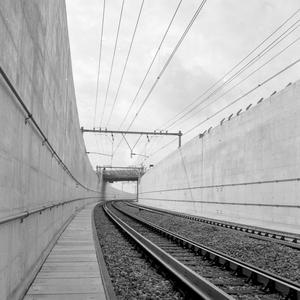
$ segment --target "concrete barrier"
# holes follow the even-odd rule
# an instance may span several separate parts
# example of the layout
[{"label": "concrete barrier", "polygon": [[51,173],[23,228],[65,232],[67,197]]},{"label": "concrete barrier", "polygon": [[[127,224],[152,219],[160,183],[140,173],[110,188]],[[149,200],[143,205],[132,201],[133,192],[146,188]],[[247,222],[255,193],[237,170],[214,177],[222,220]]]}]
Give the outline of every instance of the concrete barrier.
[{"label": "concrete barrier", "polygon": [[139,190],[139,201],[143,204],[204,216],[285,230],[299,232],[300,218],[299,192],[300,188],[300,80],[253,106],[226,120],[222,120],[219,126],[194,138],[148,171],[141,179]]},{"label": "concrete barrier", "polygon": [[106,190],[101,181],[92,168],[87,155],[79,123],[73,82],[67,25],[65,1],[58,0],[48,1],[24,0],[0,1],[0,127],[0,285],[0,299],[21,299],[32,280],[62,231],[78,210],[88,203],[105,199]]}]

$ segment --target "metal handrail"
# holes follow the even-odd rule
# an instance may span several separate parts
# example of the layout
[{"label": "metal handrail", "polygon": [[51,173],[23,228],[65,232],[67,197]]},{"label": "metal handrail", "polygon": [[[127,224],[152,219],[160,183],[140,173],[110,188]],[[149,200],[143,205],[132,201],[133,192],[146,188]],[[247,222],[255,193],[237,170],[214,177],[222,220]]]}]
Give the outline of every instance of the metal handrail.
[{"label": "metal handrail", "polygon": [[180,191],[183,190],[201,189],[214,188],[221,188],[226,187],[241,186],[263,184],[278,183],[289,182],[293,182],[300,181],[299,177],[295,178],[281,179],[268,180],[256,181],[251,182],[233,183],[222,184],[214,185],[200,186],[196,186],[168,189],[154,190],[150,191],[140,192],[140,194],[144,194],[158,192]]},{"label": "metal handrail", "polygon": [[21,213],[11,216],[3,218],[0,219],[0,225],[19,219],[21,219],[21,222],[30,215],[40,212],[40,215],[44,210],[48,209],[52,210],[51,209],[58,206],[63,205],[76,201],[88,199],[98,198],[100,197],[85,197],[87,198],[82,198],[74,199],[66,201],[60,202],[54,204],[54,203],[34,209],[29,211],[25,211]]},{"label": "metal handrail", "polygon": [[296,208],[300,208],[300,205],[296,205],[274,204],[252,203],[240,202],[242,203],[235,202],[231,202],[213,201],[215,202],[207,201],[203,201],[179,199],[167,199],[157,198],[141,197],[140,195],[139,199],[142,200],[160,201],[173,202],[195,203],[202,204],[213,204],[217,205],[218,204],[227,205],[250,206],[269,207],[277,207]]},{"label": "metal handrail", "polygon": [[62,160],[56,152],[41,129],[35,120],[32,114],[26,106],[24,102],[13,85],[11,81],[1,66],[0,67],[0,73],[4,79],[6,83],[20,104],[25,111],[27,115],[25,119],[25,126],[29,120],[30,120],[37,130],[43,139],[42,144],[43,145],[47,144],[52,156],[56,158],[58,162],[62,167],[65,172],[76,182],[76,185],[79,185],[85,189],[93,192],[100,193],[99,191],[95,191],[88,188],[84,186],[77,180],[69,170]]}]

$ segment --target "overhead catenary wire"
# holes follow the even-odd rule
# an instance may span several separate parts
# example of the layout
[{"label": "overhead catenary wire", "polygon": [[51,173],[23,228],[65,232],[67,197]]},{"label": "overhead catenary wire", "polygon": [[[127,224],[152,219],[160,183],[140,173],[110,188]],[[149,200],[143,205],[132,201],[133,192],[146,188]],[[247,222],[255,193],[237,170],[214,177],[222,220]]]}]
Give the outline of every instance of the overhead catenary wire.
[{"label": "overhead catenary wire", "polygon": [[136,114],[135,115],[127,130],[129,130],[143,108],[145,104],[149,98],[157,84],[163,74],[170,63],[175,54],[186,36],[197,17],[204,6],[207,0],[203,0],[186,29],[182,35],[180,39],[173,50],[167,61],[158,76],[147,95]]},{"label": "overhead catenary wire", "polygon": [[[158,81],[164,72],[171,61],[182,42],[189,31],[194,22],[202,9],[204,6],[207,0],[203,0],[194,15],[189,24],[182,35],[175,47],[170,56],[159,75],[155,81],[143,102],[135,116],[128,127],[127,130],[129,130],[148,99],[158,82]],[[180,1],[179,5],[178,5],[176,10],[171,21],[165,34],[162,41],[161,42],[148,70],[139,89],[138,94],[140,90],[149,72],[158,53],[172,23],[182,1]],[[126,118],[129,112],[129,109],[128,111],[121,125],[122,125]],[[132,106],[137,97],[137,94],[131,105],[130,110]],[[116,152],[123,139],[122,139],[116,149],[114,153]]]},{"label": "overhead catenary wire", "polygon": [[[259,54],[256,58],[257,58],[261,57],[262,53],[264,55],[271,49],[277,45],[284,39],[299,27],[299,25],[294,28],[293,27],[298,24],[300,20],[298,20],[291,26],[282,34],[278,37]],[[292,45],[300,39],[298,38],[291,43],[281,51],[274,56],[268,61],[257,69],[244,79],[224,94],[212,102],[214,102],[219,99],[227,93],[252,75],[271,61],[287,49]],[[271,36],[276,32],[289,20],[293,17],[296,13],[286,21],[269,36],[270,37]],[[267,39],[264,40],[264,41],[249,54],[243,59],[243,61],[253,53],[258,47],[264,43]],[[248,64],[235,74],[232,78],[236,78],[245,68],[249,63]],[[214,115],[209,118],[208,118],[196,126],[197,127],[199,126],[210,119],[217,114],[214,114]],[[235,68],[242,63],[240,62],[239,64],[235,66],[232,70],[227,73],[223,78]],[[293,28],[293,30],[289,32],[285,37],[284,35],[292,28]],[[215,92],[212,93],[212,94],[208,96],[205,100],[212,96]],[[256,59],[252,59],[251,62],[254,62],[253,63],[258,60]],[[257,88],[261,86],[267,82],[263,82],[265,83],[260,84]],[[166,147],[166,145],[158,150],[159,151]],[[156,153],[158,152],[154,153],[149,155],[148,157],[150,157]],[[207,105],[199,111],[201,111],[209,105]],[[191,116],[193,116],[198,113],[200,112],[198,111]],[[187,132],[186,133],[186,134],[193,130],[193,128]],[[171,129],[175,127],[173,126],[172,128],[168,127],[168,129]],[[242,98],[249,94],[248,93],[242,97]],[[284,37],[280,39],[283,35]],[[225,108],[221,110],[222,112]],[[190,117],[189,118],[184,121],[187,121]],[[194,111],[194,107],[192,111]],[[146,158],[143,162],[145,162]],[[170,142],[168,145],[171,144]]]},{"label": "overhead catenary wire", "polygon": [[[187,133],[191,132],[193,130],[204,123],[208,121],[208,119],[209,119],[217,115],[221,112],[223,111],[234,104],[253,92],[254,91],[267,83],[273,79],[289,69],[295,65],[300,62],[300,59],[298,59],[280,71],[270,77],[264,81],[259,85],[258,85],[250,90],[246,93],[241,96],[215,113],[210,117],[201,122],[190,129],[185,133]],[[300,38],[296,39],[299,40]]]},{"label": "overhead catenary wire", "polygon": [[123,0],[120,14],[118,26],[116,38],[115,43],[112,60],[110,71],[106,93],[104,102],[104,106],[102,112],[100,124],[100,128],[101,127],[105,110],[106,106],[107,99],[110,86],[111,78],[113,70],[114,63],[116,51],[117,46],[118,42],[119,35],[121,24],[123,13],[124,6],[125,0]]},{"label": "overhead catenary wire", "polygon": [[118,129],[119,131],[125,121],[135,102],[146,79],[147,78],[150,71],[158,54],[163,43],[175,18],[176,15],[182,2],[182,0],[180,0],[180,1],[177,6],[175,11],[170,22],[157,50],[150,64],[142,81],[140,85],[136,95],[133,100],[128,110],[127,111],[125,116]]},{"label": "overhead catenary wire", "polygon": [[94,117],[94,128],[96,124],[96,123],[97,105],[99,89],[99,83],[101,64],[102,52],[103,38],[104,26],[105,14],[106,0],[104,0],[102,16],[102,22],[100,40],[99,58],[98,65],[97,79],[96,96],[95,102]]},{"label": "overhead catenary wire", "polygon": [[[279,41],[265,53],[263,53],[263,51],[259,54],[249,63],[239,71],[235,74],[222,85],[217,89],[207,96],[206,98],[196,105],[181,117],[179,120],[175,121],[167,127],[168,130],[172,130],[175,127],[185,122],[191,118],[196,114],[195,109],[201,105],[203,103],[208,100],[210,100],[210,98],[216,94],[240,75],[261,58],[265,55],[283,40],[290,34],[299,27],[300,27],[300,25],[297,26],[297,27],[293,29],[293,31]],[[294,42],[287,46],[284,50],[280,52],[271,59],[264,64],[259,66],[259,68],[257,69],[245,78],[242,80],[232,88],[231,88],[226,92],[217,98],[218,99],[219,99],[239,85],[252,75],[258,71],[259,71],[266,65],[297,41],[300,39],[296,39]],[[183,121],[182,119],[186,116],[193,111],[193,114]],[[214,100],[215,101],[211,102],[204,107],[205,108],[211,104],[216,101]],[[176,125],[173,125],[179,122],[180,120],[180,123]],[[199,110],[202,111],[203,109]]]},{"label": "overhead catenary wire", "polygon": [[[157,147],[162,140],[163,140],[164,136],[151,136],[149,141],[146,142],[144,147],[142,151],[141,150],[141,154],[145,153],[146,158],[139,156],[135,162],[134,161],[134,165],[138,165],[139,163],[139,161],[144,160],[139,164],[144,164],[142,163],[150,156],[149,153],[153,152]],[[150,142],[151,144],[151,146],[147,149],[147,146]],[[153,138],[155,138],[155,139],[152,143]],[[148,153],[147,155],[146,150]],[[174,140],[177,141],[177,140],[178,139]]]},{"label": "overhead catenary wire", "polygon": [[[152,137],[149,138],[151,139],[148,138],[147,142],[146,142],[142,151],[141,150],[141,154],[146,154],[143,156],[146,156],[147,143],[148,145],[151,141]],[[136,160],[133,164],[134,165],[139,165],[139,161],[143,160],[142,159],[142,156],[138,156]],[[163,136],[158,136],[161,137]]]},{"label": "overhead catenary wire", "polygon": [[[96,145],[99,153],[100,151],[101,153],[100,148],[98,142],[96,132],[94,135],[96,143]],[[101,159],[103,166],[105,164],[103,160],[103,158],[104,157],[100,156],[100,161]]]},{"label": "overhead catenary wire", "polygon": [[[237,64],[231,69],[215,83],[208,89],[198,97],[184,109],[162,125],[158,128],[163,128],[169,123],[176,118],[186,110],[192,106],[194,104],[202,97],[212,89],[220,82],[229,74],[240,65],[252,54],[268,40],[277,32],[290,20],[300,11],[300,9],[299,9],[290,17],[282,24],[271,34],[263,41],[257,46],[247,55]],[[224,83],[213,93],[208,96],[204,101],[206,100],[218,91],[228,84],[236,77],[239,75],[240,70],[228,80]],[[299,19],[283,33],[258,55],[256,57],[258,60],[261,56],[259,55],[265,51],[273,44],[283,35],[294,26],[298,23],[299,23]],[[191,112],[203,102],[202,100],[202,102],[198,104],[195,106],[182,116],[181,116],[179,120],[173,122],[173,123],[169,124],[167,128],[169,128],[174,124]],[[254,59],[252,61],[245,65],[242,69],[249,65]],[[293,29],[299,28],[297,27]]]},{"label": "overhead catenary wire", "polygon": [[128,52],[125,63],[123,69],[121,77],[117,90],[113,104],[108,120],[106,127],[108,127],[113,111],[118,97],[121,86],[122,85],[123,79],[127,65],[131,51],[135,37],[138,26],[143,8],[145,0],[143,0],[140,8],[137,20],[133,34]]},{"label": "overhead catenary wire", "polygon": [[[118,129],[119,131],[125,121],[135,102],[144,83],[151,69],[158,54],[163,43],[176,16],[182,2],[182,0],[180,0],[172,17],[162,39],[154,56],[151,62],[143,79],[141,84],[140,85],[136,95],[127,111],[125,116]],[[118,149],[123,140],[123,137],[117,146],[113,154],[115,154]]]},{"label": "overhead catenary wire", "polygon": [[[242,73],[238,73],[234,76],[236,77],[232,77],[232,81],[233,79],[234,78],[235,78],[241,74]],[[182,121],[180,120],[176,121],[178,122]],[[149,147],[147,150],[148,152]],[[245,68],[245,67],[246,66],[242,67]],[[226,76],[225,74],[224,78]],[[241,70],[239,71],[241,72]],[[215,91],[214,93],[216,93]],[[296,14],[296,13],[295,12],[295,14]],[[228,84],[228,83],[227,82],[227,84]],[[193,112],[194,112],[194,111],[193,110]],[[110,116],[111,118],[111,115]],[[181,118],[182,120],[182,117]],[[199,121],[198,120],[198,122],[199,122]],[[170,125],[169,124],[169,126],[170,126]],[[168,128],[169,128],[169,127],[168,126]],[[186,132],[185,131],[185,133],[186,133]]]},{"label": "overhead catenary wire", "polygon": [[[215,113],[209,118],[204,120],[198,124],[189,129],[185,134],[187,134],[206,122],[213,117],[214,117],[226,109],[242,99],[270,81],[289,69],[295,65],[300,62],[300,59],[298,59],[283,69],[273,75],[264,81],[259,85],[253,88],[241,96]],[[144,162],[149,158],[162,150],[173,143],[177,141],[175,140],[173,140],[156,151],[148,156],[143,162]]]},{"label": "overhead catenary wire", "polygon": [[142,162],[145,162],[149,157],[154,156],[154,155],[170,145],[177,141],[175,138],[174,140],[173,140],[169,142],[165,145],[159,149],[148,156],[148,158],[144,158],[146,159]]},{"label": "overhead catenary wire", "polygon": [[[300,19],[294,23],[278,37],[255,57],[236,73],[234,75],[215,91],[204,100],[210,99],[209,98],[220,90],[243,72],[250,66],[253,64],[260,58],[279,43],[296,29],[300,26],[299,25],[291,31],[283,38],[275,44],[276,40],[277,41],[283,36],[292,28],[299,23]],[[170,120],[163,124],[161,128],[167,124],[191,106],[198,100],[215,86],[229,74],[246,60],[252,54],[269,39],[285,25],[289,21],[300,11],[300,9],[294,13],[274,31],[263,41],[257,46],[237,64],[220,79],[212,86],[205,92],[189,105],[182,111]],[[194,107],[178,120],[169,125],[170,126],[166,128],[170,130],[176,126],[169,127],[178,122],[185,116],[192,111],[197,107],[204,102],[203,100],[200,104]],[[193,117],[197,112],[192,115]],[[270,46],[275,45],[272,47]],[[179,123],[182,124],[183,122]]]},{"label": "overhead catenary wire", "polygon": [[[227,94],[243,82],[254,74],[265,66],[273,60],[290,47],[294,44],[299,40],[300,40],[300,36],[281,51],[274,56],[265,63],[251,73],[246,77],[239,82],[227,91],[211,102],[207,104],[199,110],[193,113],[189,118],[185,120],[180,123],[181,125],[184,121],[185,122],[197,114],[202,111],[210,105],[220,99],[225,95]],[[264,84],[260,84],[256,87],[258,88]],[[211,119],[211,118],[212,116],[206,119],[207,120]],[[172,129],[171,127],[170,129]]]},{"label": "overhead catenary wire", "polygon": [[[98,65],[97,78],[96,95],[94,113],[94,128],[96,125],[97,110],[98,104],[99,84],[100,78],[101,67],[102,55],[103,40],[104,26],[105,17],[106,5],[106,0],[104,0],[103,4],[102,19],[101,31],[100,38],[99,56]],[[95,137],[96,145],[99,153],[100,152],[103,152],[103,145],[101,142],[101,145],[102,151],[101,151],[98,142],[96,134]],[[103,161],[103,157],[99,158]]]}]

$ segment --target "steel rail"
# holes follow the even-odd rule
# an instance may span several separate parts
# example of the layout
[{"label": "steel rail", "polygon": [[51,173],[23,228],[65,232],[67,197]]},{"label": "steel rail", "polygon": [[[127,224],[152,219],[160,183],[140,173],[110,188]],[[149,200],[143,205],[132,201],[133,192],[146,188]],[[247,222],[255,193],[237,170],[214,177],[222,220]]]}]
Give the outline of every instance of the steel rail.
[{"label": "steel rail", "polygon": [[290,235],[284,232],[280,232],[275,230],[268,230],[260,228],[248,226],[240,224],[211,219],[180,213],[172,211],[166,211],[159,209],[146,207],[139,205],[123,201],[125,204],[130,206],[135,207],[141,210],[145,210],[151,212],[156,212],[161,214],[178,216],[181,217],[207,224],[220,227],[227,230],[235,230],[241,232],[250,237],[253,238],[266,241],[274,242],[296,249],[300,250],[300,237]]},{"label": "steel rail", "polygon": [[234,298],[230,296],[217,287],[212,284],[208,281],[175,259],[170,255],[158,247],[153,243],[141,235],[137,232],[115,215],[108,209],[107,204],[104,204],[104,210],[108,215],[121,229],[124,232],[141,248],[154,260],[159,263],[162,268],[170,274],[174,278],[177,283],[184,286],[183,290],[187,291],[187,293],[195,299],[211,300],[215,299],[222,300],[233,300]]},{"label": "steel rail", "polygon": [[300,284],[298,284],[282,277],[249,264],[203,245],[195,242],[143,219],[122,210],[116,207],[118,210],[141,223],[146,225],[147,227],[163,236],[165,236],[184,247],[196,253],[196,255],[200,255],[220,266],[224,269],[232,271],[240,276],[244,276],[247,278],[247,282],[257,282],[263,285],[262,290],[266,292],[278,292],[282,293],[287,297],[284,299],[300,300]]},{"label": "steel rail", "polygon": [[54,203],[44,206],[28,211],[25,211],[21,213],[12,216],[1,218],[0,221],[0,225],[19,219],[21,219],[21,223],[22,223],[24,219],[28,217],[28,216],[39,212],[41,214],[44,210],[49,209],[51,210],[52,208],[57,207],[61,205],[63,206],[63,205],[76,201],[88,199],[98,198],[100,197],[88,197],[86,198],[82,198],[74,199],[66,201],[55,203]]}]

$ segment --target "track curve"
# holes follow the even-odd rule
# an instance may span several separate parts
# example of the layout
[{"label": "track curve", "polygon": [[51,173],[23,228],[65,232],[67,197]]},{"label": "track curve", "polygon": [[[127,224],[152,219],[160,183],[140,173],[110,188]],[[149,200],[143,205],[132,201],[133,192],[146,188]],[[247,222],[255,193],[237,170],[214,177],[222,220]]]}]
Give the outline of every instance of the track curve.
[{"label": "track curve", "polygon": [[[151,247],[156,244],[166,253],[172,256],[182,264],[188,265],[191,270],[195,273],[200,273],[206,275],[201,277],[201,279],[197,278],[196,281],[204,281],[212,282],[214,286],[226,293],[233,294],[234,298],[228,295],[226,296],[222,294],[225,298],[220,298],[220,295],[207,299],[244,299],[243,295],[247,294],[258,299],[265,299],[263,298],[257,298],[266,293],[270,293],[288,299],[300,299],[300,285],[250,265],[224,254],[199,244],[168,231],[164,229],[139,219],[139,224],[146,223],[147,228],[152,230],[145,231],[145,229],[140,229],[140,225],[133,225],[136,232],[138,226],[140,231],[149,238],[154,232],[159,233],[160,237],[151,237]],[[210,292],[203,293],[207,296],[212,293],[213,288],[210,285]],[[127,214],[127,218],[133,219],[135,216]],[[189,290],[185,286],[182,290]],[[185,293],[191,294],[193,292],[190,291]],[[163,236],[167,240],[162,240]],[[121,216],[119,211],[118,216]],[[184,272],[187,272],[185,267]],[[166,256],[164,253],[162,256]]]}]

